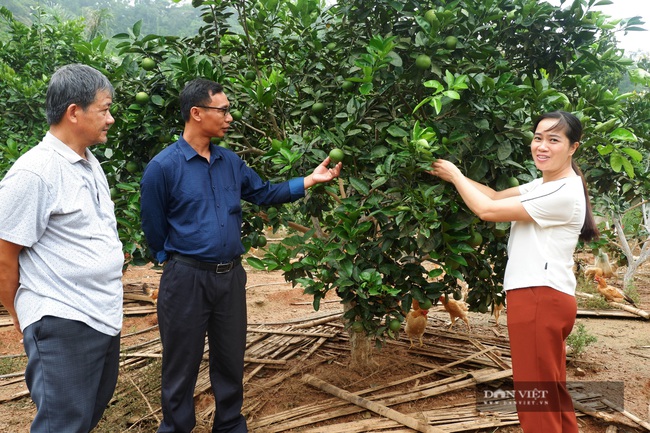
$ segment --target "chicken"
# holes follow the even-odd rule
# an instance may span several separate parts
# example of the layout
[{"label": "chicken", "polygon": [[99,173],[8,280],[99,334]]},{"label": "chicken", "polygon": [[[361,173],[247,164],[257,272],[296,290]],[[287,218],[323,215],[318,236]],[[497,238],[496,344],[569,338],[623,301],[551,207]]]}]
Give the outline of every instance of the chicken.
[{"label": "chicken", "polygon": [[609,260],[609,257],[607,253],[599,249],[597,254],[596,254],[594,262],[594,266],[601,269],[604,277],[609,278],[614,276],[614,272],[616,268],[616,265],[612,265]]},{"label": "chicken", "polygon": [[468,316],[468,307],[464,302],[460,302],[455,300],[451,298],[446,298],[446,295],[441,295],[439,299],[443,305],[445,309],[450,315],[451,323],[449,330],[451,330],[457,318],[459,318],[465,322],[468,328],[468,332],[472,331],[469,323]]},{"label": "chicken", "polygon": [[584,273],[585,278],[591,279],[595,279],[596,276],[601,277],[602,277],[604,273],[602,269],[599,267],[594,265],[590,265],[585,268]]},{"label": "chicken", "polygon": [[[499,327],[499,320],[500,314],[503,309],[505,305],[503,301],[500,302],[502,303],[498,303],[498,301],[495,301],[492,306],[492,314],[494,315],[495,321],[495,325],[498,329]],[[468,326],[469,328],[469,323]]]},{"label": "chicken", "polygon": [[596,276],[595,280],[598,284],[598,292],[609,302],[616,302],[621,303],[625,301],[636,307],[634,301],[620,289],[616,287],[608,285],[606,279],[601,276]]},{"label": "chicken", "polygon": [[408,313],[406,317],[406,322],[405,331],[411,343],[409,349],[414,346],[413,340],[417,338],[422,348],[423,344],[422,338],[427,324],[427,318],[428,310],[421,309],[418,301],[414,299],[412,304],[413,310]]},{"label": "chicken", "polygon": [[158,293],[159,289],[150,287],[147,283],[144,283],[142,288],[144,293],[151,298],[154,304],[157,304]]}]

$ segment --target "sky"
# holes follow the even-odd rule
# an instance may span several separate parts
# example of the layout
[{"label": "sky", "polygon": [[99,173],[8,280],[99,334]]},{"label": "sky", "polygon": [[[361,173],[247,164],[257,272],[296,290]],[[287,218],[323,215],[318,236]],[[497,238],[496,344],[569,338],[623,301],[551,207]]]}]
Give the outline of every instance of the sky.
[{"label": "sky", "polygon": [[[629,32],[625,35],[621,33],[616,34],[619,42],[618,46],[628,52],[635,52],[637,51],[650,52],[650,1],[646,0],[610,0],[612,4],[608,5],[594,7],[594,10],[599,10],[615,19],[622,18],[630,18],[636,16],[640,16],[644,22],[643,27],[648,31],[639,31]],[[546,0],[553,5],[560,5],[560,0]],[[573,3],[569,0],[565,0],[564,7]]]}]

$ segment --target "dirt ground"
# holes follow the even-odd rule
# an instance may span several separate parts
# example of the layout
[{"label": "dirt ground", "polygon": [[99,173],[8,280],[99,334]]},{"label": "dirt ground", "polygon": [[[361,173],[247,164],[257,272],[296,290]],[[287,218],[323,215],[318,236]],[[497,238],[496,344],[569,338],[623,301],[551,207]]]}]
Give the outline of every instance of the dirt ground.
[{"label": "dirt ground", "polygon": [[[568,381],[624,382],[624,410],[646,422],[650,421],[650,330],[648,321],[643,319],[590,317],[578,316],[577,324],[583,324],[589,335],[597,337],[597,341],[588,346],[582,356],[568,364]],[[335,300],[326,300],[317,313],[311,307],[311,299],[285,281],[279,272],[271,273],[256,271],[246,265],[248,272],[247,294],[248,298],[249,325],[282,323],[295,319],[305,319],[340,312],[343,306]],[[10,372],[21,372],[24,367],[23,350],[19,334],[10,326],[1,326],[0,331],[0,402],[0,432],[27,432],[35,411],[21,376],[13,377]],[[410,375],[420,370],[415,367],[419,360],[417,352],[409,350],[407,337],[403,333],[400,338],[407,344],[386,346],[375,354],[377,368],[365,374],[346,368],[350,361],[342,354],[333,362],[310,368],[306,365],[303,371],[331,381],[341,387],[374,386],[393,380],[399,375]],[[318,402],[327,397],[324,393],[299,383],[299,376],[293,376],[271,391],[249,390],[255,385],[248,385],[245,405],[250,422],[267,415],[311,402]],[[124,345],[132,345],[155,337],[157,333],[155,312],[125,316],[123,332]],[[495,332],[494,318],[486,314],[470,313],[472,332],[478,335],[497,336],[507,343],[506,312],[501,317],[502,326]],[[154,288],[158,283],[161,271],[150,266],[128,268],[124,278],[125,287],[145,284]],[[429,315],[429,324],[434,334],[425,334],[425,345],[436,345],[435,333],[445,333],[448,325],[448,315],[438,307],[434,307]],[[644,266],[636,281],[638,307],[646,311],[650,310],[650,266]],[[95,431],[102,432],[153,432],[156,428],[155,414],[150,423],[138,428],[118,428],[113,420],[103,420]],[[610,433],[607,423],[585,415],[579,419],[581,433]],[[194,433],[210,432],[210,420],[201,418],[204,409],[211,405],[210,395],[197,397],[197,413],[198,423]],[[471,431],[513,433],[522,432],[518,425]],[[407,405],[398,409],[412,412],[426,410],[427,401]],[[438,397],[451,404],[462,394],[467,397],[467,390]],[[155,413],[157,400],[136,399],[139,406],[147,405]],[[617,424],[618,432],[635,432],[648,430]],[[465,333],[464,324],[459,322],[455,326],[454,332]],[[129,372],[125,371],[120,378],[120,383],[127,383]],[[154,364],[153,378],[159,374],[159,364]],[[25,393],[21,397],[4,401],[20,392]],[[251,433],[267,433],[262,429],[253,429]],[[389,429],[380,431],[415,431]]]}]

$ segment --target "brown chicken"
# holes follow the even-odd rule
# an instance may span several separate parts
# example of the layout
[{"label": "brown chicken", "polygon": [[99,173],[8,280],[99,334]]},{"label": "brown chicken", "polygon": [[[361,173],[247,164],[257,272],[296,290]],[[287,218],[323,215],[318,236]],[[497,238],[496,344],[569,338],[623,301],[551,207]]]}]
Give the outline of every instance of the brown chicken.
[{"label": "brown chicken", "polygon": [[472,331],[469,323],[468,314],[468,308],[466,304],[462,302],[457,301],[452,298],[447,298],[447,300],[445,295],[441,295],[439,299],[443,305],[445,309],[450,315],[451,323],[449,330],[451,330],[457,318],[459,318],[465,322],[468,328],[468,332]]},{"label": "brown chicken", "polygon": [[492,314],[494,315],[495,321],[495,325],[498,329],[500,327],[499,320],[502,309],[503,311],[504,305],[503,301],[500,301],[502,302],[498,304],[496,300],[492,307]]},{"label": "brown chicken", "polygon": [[143,283],[143,292],[152,299],[154,304],[157,304],[158,293],[159,289],[150,287],[147,283]]},{"label": "brown chicken", "polygon": [[609,302],[614,302],[621,303],[625,301],[636,307],[634,301],[620,289],[616,287],[608,285],[606,279],[601,276],[596,276],[595,280],[598,284],[598,292]]},{"label": "brown chicken", "polygon": [[406,322],[405,331],[411,343],[409,349],[414,346],[413,340],[417,338],[422,348],[423,344],[422,338],[427,324],[427,316],[428,310],[421,309],[418,301],[414,299],[412,305],[413,310],[408,313],[406,317]]},{"label": "brown chicken", "polygon": [[586,279],[587,278],[591,278],[595,279],[597,277],[602,277],[604,273],[602,269],[599,267],[592,265],[585,267],[584,274]]}]

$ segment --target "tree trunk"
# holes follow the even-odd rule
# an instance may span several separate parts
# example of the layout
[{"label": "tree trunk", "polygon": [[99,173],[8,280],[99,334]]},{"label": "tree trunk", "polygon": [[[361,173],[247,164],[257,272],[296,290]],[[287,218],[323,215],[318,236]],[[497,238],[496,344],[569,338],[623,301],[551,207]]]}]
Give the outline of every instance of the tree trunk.
[{"label": "tree trunk", "polygon": [[628,288],[628,286],[633,284],[635,274],[641,265],[650,258],[650,237],[643,242],[639,256],[635,257],[624,232],[622,224],[622,215],[614,214],[612,217],[616,230],[617,236],[619,241],[619,245],[625,256],[628,264],[623,279],[623,286],[624,290]]},{"label": "tree trunk", "polygon": [[[377,363],[372,358],[373,346],[373,342],[366,332],[357,332],[350,327],[349,333],[351,348],[351,357],[350,366],[353,370],[362,371],[366,371]],[[344,311],[346,312],[353,307],[348,303],[344,303]]]}]

